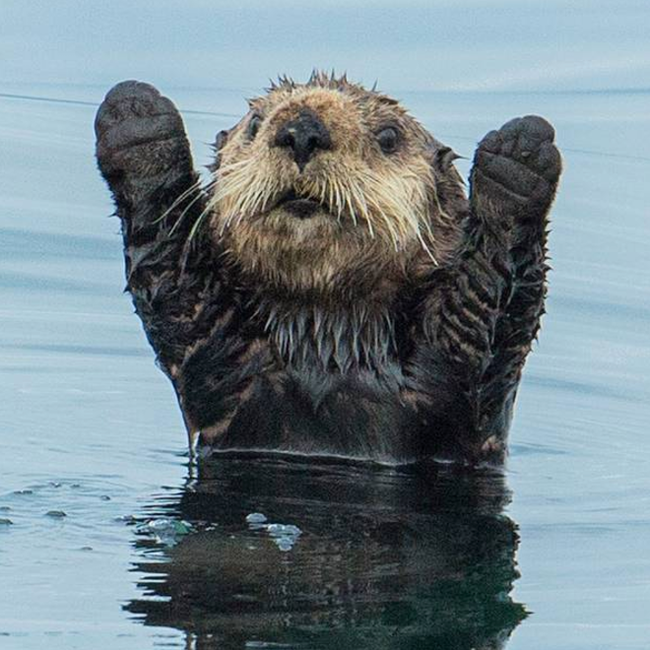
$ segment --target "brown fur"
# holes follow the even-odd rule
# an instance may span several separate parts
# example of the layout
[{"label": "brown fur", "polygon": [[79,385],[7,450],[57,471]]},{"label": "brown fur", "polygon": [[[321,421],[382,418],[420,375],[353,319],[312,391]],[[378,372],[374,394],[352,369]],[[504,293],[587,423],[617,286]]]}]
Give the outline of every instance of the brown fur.
[{"label": "brown fur", "polygon": [[96,117],[98,165],[112,189],[123,230],[128,287],[160,365],[172,379],[191,438],[214,450],[250,449],[329,454],[401,462],[432,455],[466,461],[502,460],[521,371],[544,310],[548,214],[562,169],[552,126],[538,116],[518,117],[486,135],[479,145],[471,173],[469,201],[453,164],[455,153],[435,139],[393,99],[350,82],[317,73],[304,85],[285,78],[250,103],[250,112],[231,130],[218,135],[212,180],[203,188],[193,169],[189,145],[178,110],[152,87],[135,81],[119,84],[107,96]]},{"label": "brown fur", "polygon": [[[299,85],[286,79],[271,88],[266,96],[250,101],[250,111],[228,134],[220,150],[212,196],[208,204],[211,232],[247,276],[293,293],[348,294],[355,297],[395,292],[409,278],[445,261],[457,242],[459,224],[441,208],[440,186],[445,186],[462,195],[461,181],[453,167],[435,164],[440,152],[448,152],[394,100],[346,81],[315,73],[307,84]],[[277,129],[306,109],[315,112],[332,135],[332,148],[316,154],[302,172],[285,148],[272,146]],[[275,205],[289,189],[320,202],[323,209],[309,219],[300,220]],[[375,134],[387,125],[398,129],[401,137],[397,150],[389,155],[381,151]],[[256,115],[263,121],[254,140],[248,136],[249,122]]]}]

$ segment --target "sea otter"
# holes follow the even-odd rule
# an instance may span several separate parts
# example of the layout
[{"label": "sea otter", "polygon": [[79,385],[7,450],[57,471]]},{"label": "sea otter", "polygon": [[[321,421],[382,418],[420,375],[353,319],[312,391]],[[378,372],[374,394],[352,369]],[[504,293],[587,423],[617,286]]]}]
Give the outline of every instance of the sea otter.
[{"label": "sea otter", "polygon": [[203,184],[195,171],[182,119],[175,106],[150,85],[133,81],[121,82],[106,95],[95,122],[98,165],[112,192],[123,230],[127,285],[159,364],[175,388],[189,435],[202,451],[265,451],[341,456],[399,464],[430,456],[468,463],[501,462],[506,454],[507,434],[523,364],[539,329],[546,290],[546,247],[548,216],[562,167],[552,127],[539,116],[520,117],[489,133],[479,144],[471,173],[469,199],[453,162],[457,155],[426,131],[395,99],[342,78],[315,72],[305,85],[284,77],[251,102],[249,111],[234,127],[217,135],[210,182]]}]

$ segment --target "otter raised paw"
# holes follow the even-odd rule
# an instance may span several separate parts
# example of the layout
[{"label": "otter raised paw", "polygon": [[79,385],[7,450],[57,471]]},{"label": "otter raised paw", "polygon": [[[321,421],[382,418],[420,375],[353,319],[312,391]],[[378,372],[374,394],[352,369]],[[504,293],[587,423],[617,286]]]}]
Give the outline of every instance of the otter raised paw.
[{"label": "otter raised paw", "polygon": [[555,132],[552,126],[542,117],[531,115],[509,121],[498,130],[488,133],[479,144],[475,157],[471,180],[473,198],[478,199],[483,192],[488,200],[499,201],[502,208],[506,208],[514,214],[525,216],[545,215],[554,197],[561,170],[561,157],[554,143]]},{"label": "otter raised paw", "polygon": [[133,207],[141,207],[143,201],[157,201],[162,189],[194,175],[190,151],[181,116],[171,101],[163,96],[151,85],[128,80],[115,86],[106,97],[97,114],[95,125],[97,137],[97,158],[102,173],[108,181],[113,191],[124,195],[122,200],[130,202]]},{"label": "otter raised paw", "polygon": [[546,214],[553,198],[560,167],[551,127],[540,118],[521,118],[488,135],[477,151],[470,201],[464,196],[462,180],[453,166],[454,153],[433,137],[394,99],[339,78],[317,73],[304,85],[285,78],[251,103],[241,122],[216,137],[217,160],[204,190],[192,168],[189,147],[178,111],[152,87],[134,82],[121,84],[108,95],[97,117],[99,167],[112,189],[123,228],[129,290],[160,364],[174,384],[191,439],[198,435],[205,451],[252,450],[336,455],[400,463],[432,455],[471,463],[502,458],[520,372],[543,311]]}]

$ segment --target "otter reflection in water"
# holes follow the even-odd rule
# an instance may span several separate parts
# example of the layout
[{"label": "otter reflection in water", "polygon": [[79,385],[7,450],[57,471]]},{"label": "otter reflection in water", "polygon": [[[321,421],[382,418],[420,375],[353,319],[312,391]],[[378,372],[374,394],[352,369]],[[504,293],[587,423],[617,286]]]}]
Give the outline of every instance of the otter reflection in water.
[{"label": "otter reflection in water", "polygon": [[126,605],[128,610],[141,616],[146,625],[173,627],[186,632],[194,650],[260,647],[306,648],[443,648],[447,650],[503,648],[513,629],[526,616],[523,606],[512,601],[509,594],[517,574],[515,556],[518,539],[515,523],[502,513],[510,498],[503,475],[492,470],[468,470],[453,466],[425,465],[400,469],[271,458],[215,457],[200,467],[200,476],[181,492],[152,505],[146,518],[171,518],[190,522],[194,530],[161,553],[161,545],[140,535],[135,543],[143,558],[136,564],[142,596]]}]

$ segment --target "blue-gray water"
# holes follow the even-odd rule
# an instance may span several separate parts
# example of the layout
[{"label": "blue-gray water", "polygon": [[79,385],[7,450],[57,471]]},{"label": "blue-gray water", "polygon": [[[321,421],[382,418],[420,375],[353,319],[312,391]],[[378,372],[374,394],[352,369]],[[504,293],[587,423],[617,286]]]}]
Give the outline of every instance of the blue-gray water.
[{"label": "blue-gray water", "polygon": [[[158,2],[7,2],[0,9],[0,533],[0,649],[321,647],[454,648],[562,649],[637,650],[650,647],[650,407],[650,271],[648,198],[650,123],[650,8],[646,0],[595,1],[318,2]],[[481,135],[515,115],[537,112],[554,122],[567,167],[553,215],[551,290],[543,332],[527,365],[511,435],[511,455],[505,479],[486,473],[467,477],[447,468],[412,471],[314,463],[232,460],[196,480],[187,465],[183,427],[171,388],[157,368],[123,288],[119,224],[94,164],[92,124],[95,108],[111,84],[128,77],[153,81],[183,109],[198,165],[209,162],[208,142],[245,110],[244,100],[280,71],[304,78],[313,66],[335,67],[398,96],[438,137],[469,158]],[[303,531],[285,541],[246,523],[245,516],[256,511]],[[157,533],[151,522],[187,520],[192,527]]]}]

